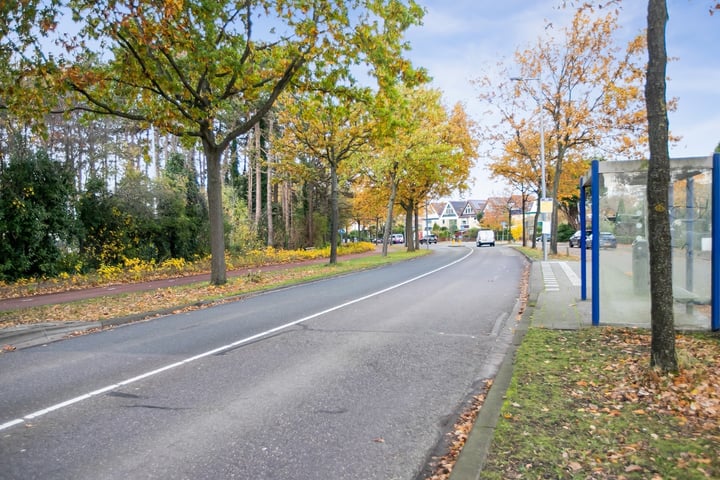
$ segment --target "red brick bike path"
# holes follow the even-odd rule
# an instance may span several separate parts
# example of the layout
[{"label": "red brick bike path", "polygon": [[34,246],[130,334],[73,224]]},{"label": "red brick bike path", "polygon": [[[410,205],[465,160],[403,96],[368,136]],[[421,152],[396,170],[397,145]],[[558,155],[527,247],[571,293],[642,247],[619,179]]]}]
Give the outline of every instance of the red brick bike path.
[{"label": "red brick bike path", "polygon": [[[211,278],[209,273],[155,280],[137,283],[126,283],[59,292],[12,298],[0,299],[0,311],[6,311],[55,304],[67,303],[92,298],[126,293],[141,292],[207,281]],[[321,258],[290,263],[265,265],[232,270],[227,272],[227,277],[235,277],[245,275],[251,272],[264,271],[264,272],[295,268],[308,265],[328,263],[329,258]],[[344,260],[377,254],[379,250],[340,256],[338,260]]]}]

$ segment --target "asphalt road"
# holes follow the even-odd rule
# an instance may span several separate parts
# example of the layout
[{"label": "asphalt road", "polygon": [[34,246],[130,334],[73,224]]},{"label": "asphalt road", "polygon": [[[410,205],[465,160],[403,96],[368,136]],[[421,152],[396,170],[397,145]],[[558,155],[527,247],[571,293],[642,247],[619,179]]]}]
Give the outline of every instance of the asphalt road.
[{"label": "asphalt road", "polygon": [[496,371],[512,336],[524,258],[511,248],[468,247],[432,245],[435,254],[398,264],[262,294],[234,303],[149,321],[0,355],[0,477],[10,479],[232,479],[417,479],[465,403]]}]

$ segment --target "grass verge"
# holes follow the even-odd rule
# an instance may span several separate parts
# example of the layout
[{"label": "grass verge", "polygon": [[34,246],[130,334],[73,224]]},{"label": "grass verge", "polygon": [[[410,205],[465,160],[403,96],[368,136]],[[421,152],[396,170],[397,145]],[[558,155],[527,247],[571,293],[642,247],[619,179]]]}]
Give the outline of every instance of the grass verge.
[{"label": "grass verge", "polygon": [[[543,253],[541,248],[536,248],[524,247],[520,245],[509,245],[522,253],[527,257],[534,261],[538,261],[543,259]],[[548,253],[548,259],[551,260],[575,261],[580,258],[579,256],[567,253],[561,253],[556,254]],[[566,250],[565,246],[561,249],[558,250]]]},{"label": "grass verge", "polygon": [[720,354],[719,337],[709,334],[678,335],[677,346],[681,369],[677,375],[664,376],[649,367],[650,353],[650,334],[643,330],[598,328],[564,331],[530,328],[517,353],[513,379],[505,400],[490,452],[480,479],[695,479],[720,478],[720,460],[716,454],[720,445],[718,414],[720,410],[720,377],[716,371]]},{"label": "grass verge", "polygon": [[254,268],[244,275],[228,278],[226,285],[216,286],[203,282],[149,291],[106,296],[69,303],[50,305],[0,312],[0,328],[47,322],[80,321],[94,322],[129,317],[141,317],[172,313],[201,308],[221,302],[235,300],[244,295],[271,289],[343,274],[364,269],[373,268],[427,254],[430,251],[422,249],[411,253],[404,251],[390,251],[386,257],[373,255],[343,260],[334,265],[326,264],[314,264],[271,271],[263,271],[262,267]]}]

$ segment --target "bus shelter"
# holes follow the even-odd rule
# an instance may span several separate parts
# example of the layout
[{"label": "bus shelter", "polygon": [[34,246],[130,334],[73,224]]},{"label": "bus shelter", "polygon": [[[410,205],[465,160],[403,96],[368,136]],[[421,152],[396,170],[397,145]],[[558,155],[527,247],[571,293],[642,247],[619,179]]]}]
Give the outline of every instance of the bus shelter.
[{"label": "bus shelter", "polygon": [[[592,324],[646,325],[651,323],[649,261],[646,190],[647,180],[647,161],[593,161],[589,173],[580,179],[580,229],[590,236],[581,236],[581,299],[587,300],[589,291],[592,304]],[[713,235],[714,219],[720,215],[720,153],[712,156],[671,159],[671,183],[668,190],[670,210],[674,312],[676,328],[720,330],[720,272],[718,261],[720,253],[720,235]],[[609,242],[594,241],[605,237]]]}]

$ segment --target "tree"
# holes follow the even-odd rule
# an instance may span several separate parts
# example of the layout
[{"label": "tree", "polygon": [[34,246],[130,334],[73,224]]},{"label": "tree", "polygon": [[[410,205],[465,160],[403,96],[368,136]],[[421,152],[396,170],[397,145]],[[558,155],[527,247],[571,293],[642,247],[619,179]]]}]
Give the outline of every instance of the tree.
[{"label": "tree", "polygon": [[666,0],[648,0],[648,20],[647,41],[649,58],[645,91],[647,109],[650,158],[648,166],[647,194],[648,228],[650,263],[651,326],[652,333],[651,348],[651,365],[656,366],[664,372],[674,372],[678,370],[675,342],[672,279],[672,254],[669,211],[668,187],[670,183],[670,166],[668,146],[668,126],[666,96],[666,73],[667,57],[665,39],[665,31],[668,17]]},{"label": "tree", "polygon": [[[532,192],[538,200],[541,195],[540,185],[541,181],[540,166],[534,161],[534,156],[529,154],[522,140],[530,136],[521,135],[518,130],[512,141],[505,143],[504,148],[506,152],[489,164],[491,178],[504,178],[513,189],[521,192],[522,224],[521,234],[523,246],[526,246],[525,221],[526,204]],[[537,225],[539,218],[539,208],[536,208],[533,225]],[[532,245],[534,248],[536,235],[532,236]]]},{"label": "tree", "polygon": [[380,220],[383,216],[384,212],[384,208],[387,204],[387,200],[385,197],[387,194],[386,190],[373,183],[372,179],[366,176],[360,176],[354,186],[353,193],[353,212],[359,224],[362,223],[369,226],[370,233],[376,241],[380,231]]},{"label": "tree", "polygon": [[157,240],[158,254],[160,259],[171,258],[179,258],[190,259],[197,255],[202,255],[207,253],[205,245],[203,232],[207,231],[207,208],[197,184],[197,174],[182,154],[174,153],[168,158],[162,176],[155,182],[157,222],[159,227],[159,234]]},{"label": "tree", "polygon": [[382,185],[388,193],[385,234],[383,244],[383,255],[387,254],[388,237],[392,231],[394,205],[398,204],[404,209],[406,218],[405,235],[409,250],[414,250],[417,240],[413,235],[412,222],[418,223],[417,217],[419,209],[431,194],[440,196],[465,187],[475,153],[476,144],[471,134],[472,125],[461,106],[457,104],[449,117],[440,100],[440,91],[422,88],[400,88],[391,96],[378,96],[378,109],[383,115],[376,130],[383,133],[375,139],[373,153],[363,158],[362,173],[373,180],[375,185]]},{"label": "tree", "polygon": [[80,256],[84,269],[95,269],[103,265],[113,265],[119,263],[124,255],[125,243],[124,231],[128,223],[125,215],[120,209],[113,194],[109,192],[103,179],[97,176],[93,176],[86,181],[85,190],[80,196],[76,206],[79,229],[78,239]]},{"label": "tree", "polygon": [[[41,87],[61,87],[74,94],[62,110],[119,116],[201,144],[207,161],[207,186],[211,247],[211,284],[226,283],[225,249],[222,202],[222,154],[237,137],[251,130],[268,112],[279,96],[292,82],[329,86],[350,75],[350,65],[366,63],[381,84],[399,76],[417,75],[402,55],[405,46],[401,41],[402,32],[420,20],[423,11],[413,2],[360,0],[351,4],[326,0],[307,2],[250,0],[246,2],[193,0],[181,2],[157,2],[153,0],[66,0],[58,9],[49,11],[41,18],[39,35],[19,35],[20,40],[6,40],[2,46],[12,46],[19,61],[11,64],[27,79],[23,84],[37,83],[35,99]],[[25,9],[24,1],[15,7],[3,7],[24,28],[28,17],[37,15],[36,9]],[[64,51],[46,56],[41,39],[52,34]],[[15,89],[5,105],[22,106],[17,99],[31,89]],[[69,10],[76,25],[57,21],[59,13]],[[21,56],[29,51],[38,53],[27,61]]]},{"label": "tree", "polygon": [[[285,140],[289,142],[285,149],[296,153],[301,152],[320,160],[330,169],[330,199],[331,207],[330,230],[330,264],[337,264],[337,252],[339,221],[339,186],[338,173],[342,163],[368,148],[368,142],[373,132],[373,122],[368,105],[362,98],[362,91],[353,92],[348,90],[343,94],[311,93],[302,97],[288,98],[283,100],[280,121],[284,127]],[[293,161],[297,156],[291,155]]]},{"label": "tree", "polygon": [[157,223],[156,206],[157,197],[153,181],[143,172],[128,165],[125,170],[125,174],[121,179],[113,196],[115,205],[125,218],[122,230],[123,238],[123,256],[129,258],[137,258],[147,261],[151,261],[159,257],[158,239],[161,235],[161,225]]},{"label": "tree", "polygon": [[449,195],[452,191],[465,189],[476,152],[477,143],[472,135],[473,125],[461,104],[456,104],[449,114],[441,103],[440,91],[417,89],[411,92],[413,115],[417,116],[416,122],[411,124],[415,131],[410,131],[408,136],[409,144],[405,145],[407,154],[404,167],[405,177],[400,185],[398,196],[400,205],[405,211],[406,221],[405,234],[409,251],[413,251],[419,244],[419,210],[431,196],[437,198]]},{"label": "tree", "polygon": [[[604,16],[595,16],[594,7],[585,3],[576,12],[569,27],[565,29],[563,40],[539,39],[535,47],[516,52],[516,67],[511,71],[505,70],[506,78],[510,79],[519,73],[524,81],[495,85],[488,78],[477,82],[485,91],[480,97],[500,110],[502,125],[490,127],[489,139],[506,143],[515,142],[518,148],[506,149],[500,156],[512,150],[530,161],[530,172],[540,165],[539,132],[538,115],[542,115],[544,121],[546,170],[550,197],[554,199],[552,224],[557,227],[558,203],[564,199],[564,191],[576,190],[577,178],[570,179],[566,172],[580,162],[579,170],[583,170],[586,160],[601,150],[628,158],[644,157],[646,130],[644,103],[640,86],[644,73],[640,56],[645,44],[640,37],[632,41],[623,50],[612,44],[612,34],[617,28],[617,10],[603,8]],[[536,119],[531,122],[524,119],[520,112],[529,110],[518,102],[529,97],[535,100]],[[552,252],[557,252],[557,236],[553,230],[551,245]]]},{"label": "tree", "polygon": [[0,177],[0,260],[0,279],[15,280],[34,276],[47,277],[57,275],[63,246],[67,247],[72,240],[75,228],[70,206],[74,196],[73,173],[59,163],[52,161],[44,151],[31,152],[21,141],[11,155],[10,161]]}]

